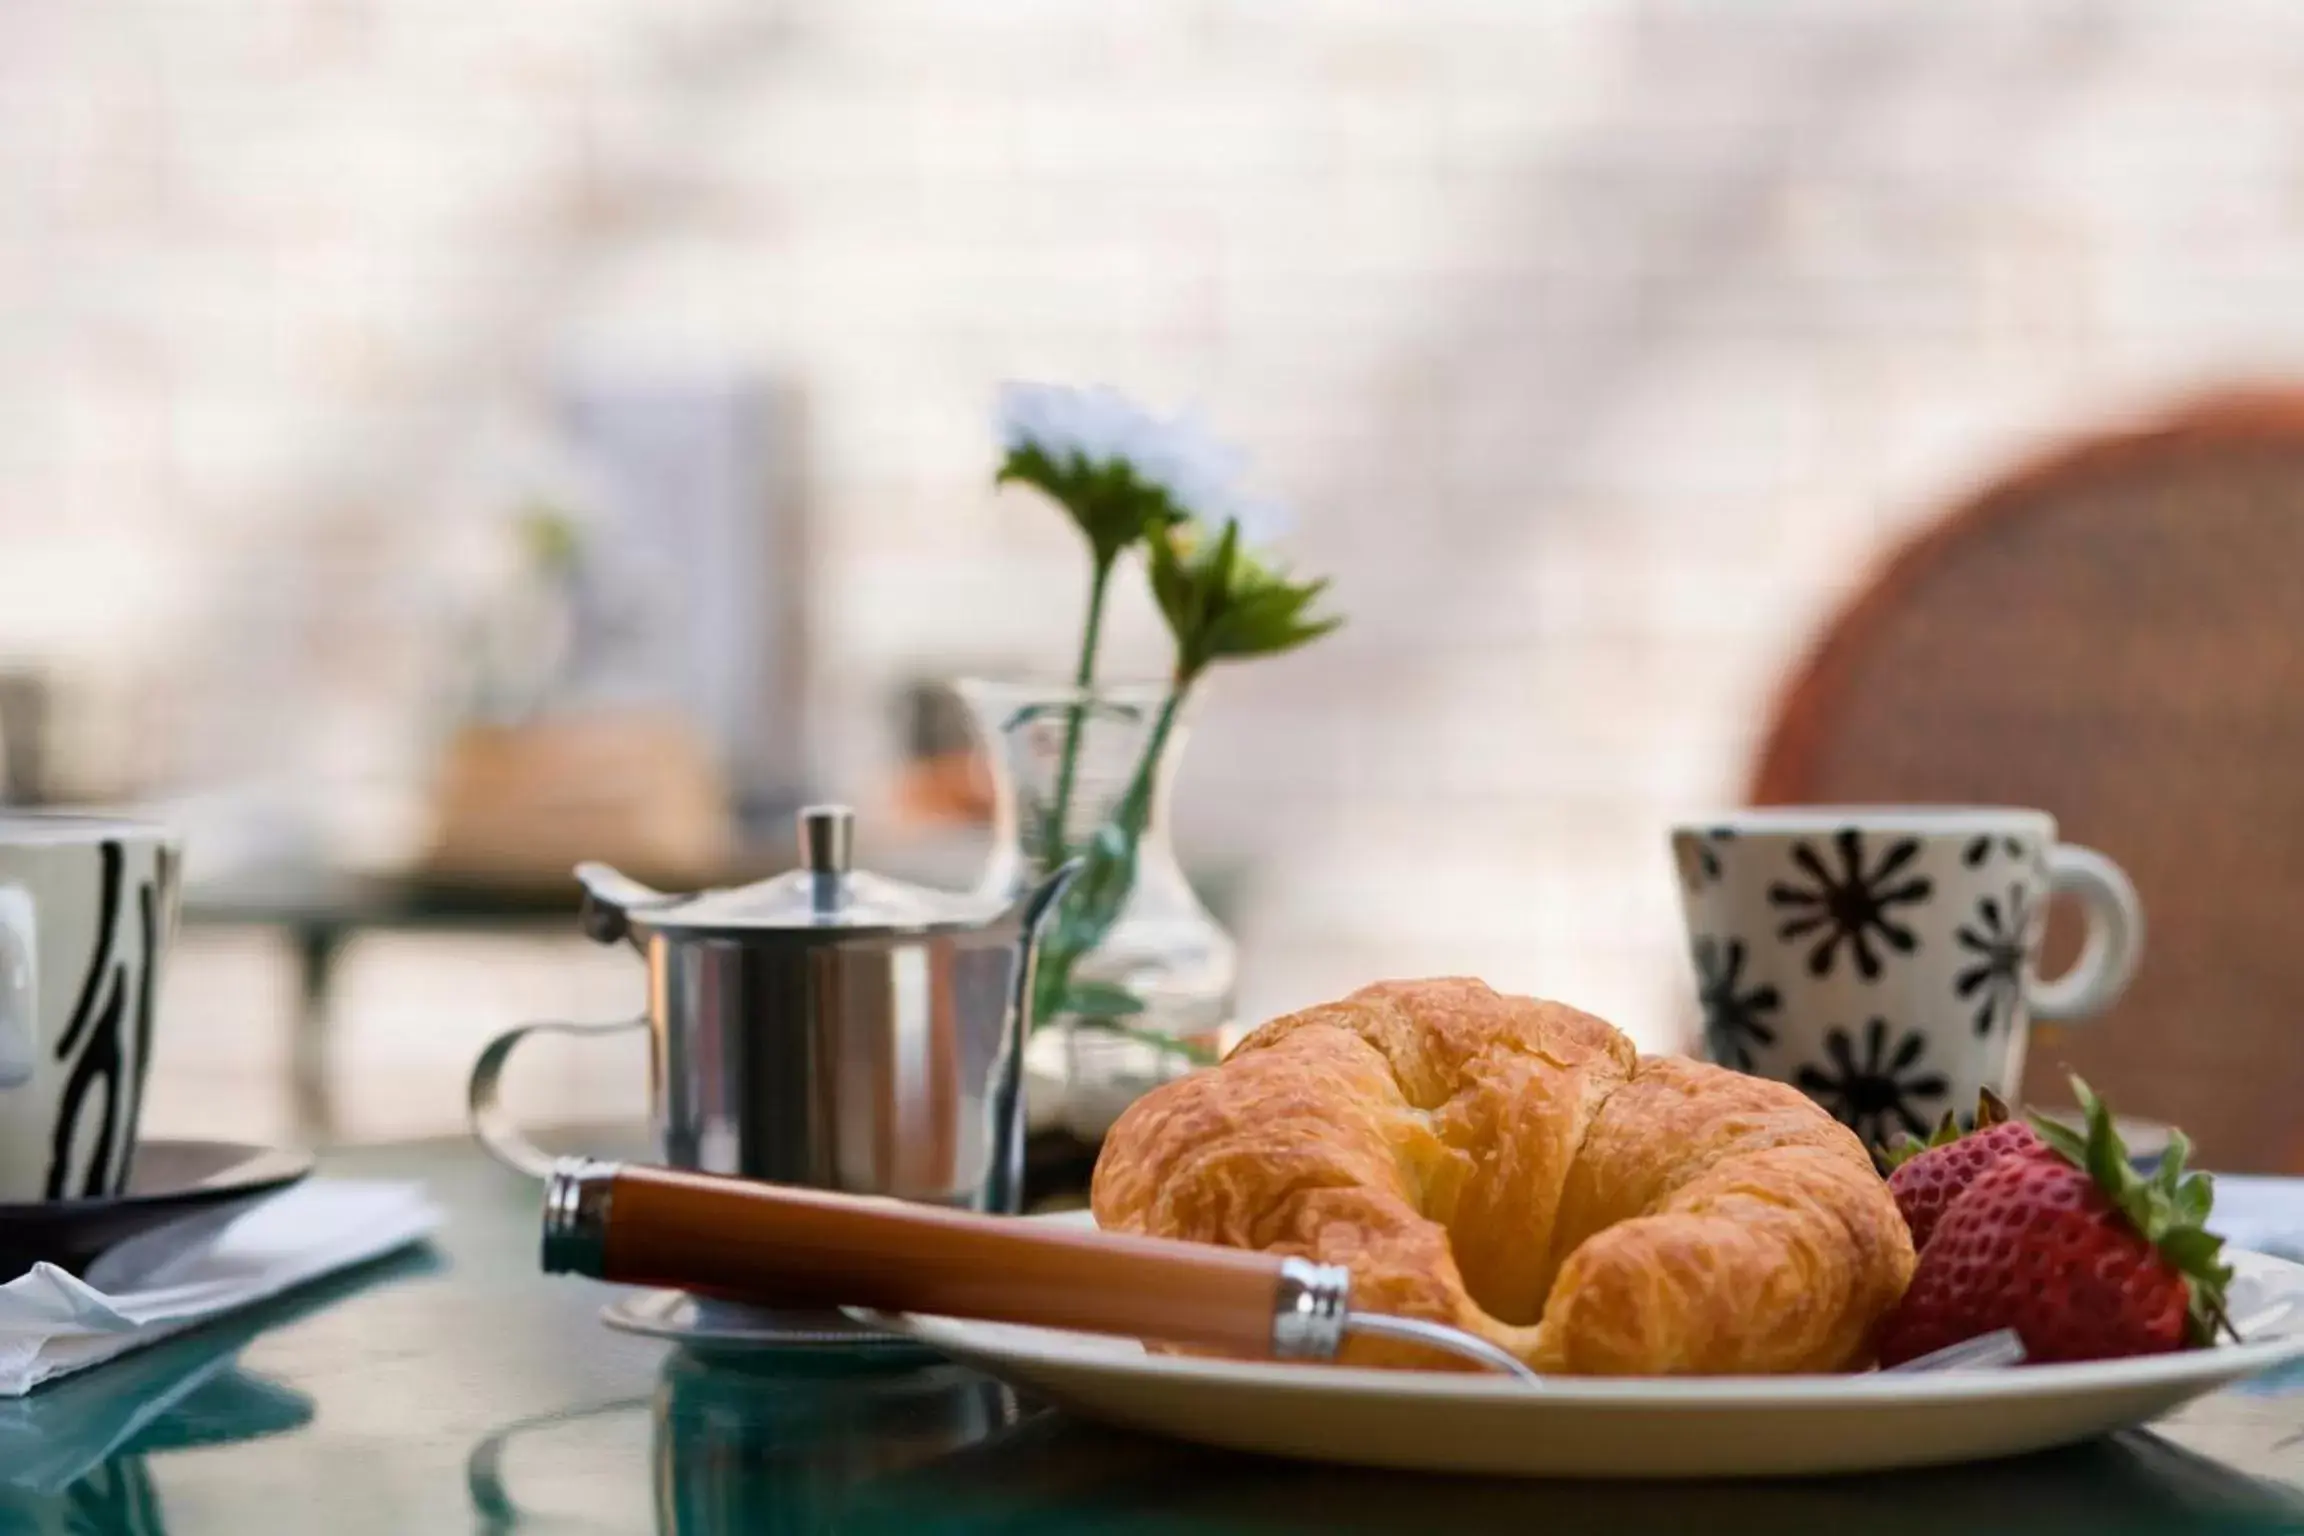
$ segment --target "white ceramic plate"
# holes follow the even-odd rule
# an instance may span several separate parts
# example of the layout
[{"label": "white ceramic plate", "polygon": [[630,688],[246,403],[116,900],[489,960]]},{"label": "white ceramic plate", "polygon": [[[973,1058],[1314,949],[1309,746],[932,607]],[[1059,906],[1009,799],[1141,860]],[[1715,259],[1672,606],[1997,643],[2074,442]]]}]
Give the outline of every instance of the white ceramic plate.
[{"label": "white ceramic plate", "polygon": [[2275,1313],[2247,1343],[2141,1359],[1960,1373],[1686,1379],[1553,1378],[1539,1388],[1486,1376],[1239,1362],[1149,1354],[1135,1341],[944,1318],[909,1316],[885,1320],[921,1341],[1091,1418],[1192,1442],[1305,1459],[1414,1470],[1549,1476],[1698,1477],[1818,1474],[1954,1463],[2048,1448],[2145,1422],[2229,1383],[2304,1356],[2304,1264],[2235,1251],[2234,1316]]}]

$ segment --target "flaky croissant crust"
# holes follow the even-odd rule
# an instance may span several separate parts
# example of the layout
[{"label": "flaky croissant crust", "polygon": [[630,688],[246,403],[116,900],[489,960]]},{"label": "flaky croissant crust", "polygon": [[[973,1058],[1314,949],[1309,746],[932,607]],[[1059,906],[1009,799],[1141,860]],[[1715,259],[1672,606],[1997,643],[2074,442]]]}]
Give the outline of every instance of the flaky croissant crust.
[{"label": "flaky croissant crust", "polygon": [[[1351,1268],[1354,1307],[1455,1324],[1547,1372],[1619,1375],[1847,1371],[1868,1362],[1874,1328],[1901,1295],[1914,1263],[1907,1227],[1858,1139],[1793,1088],[1682,1058],[1643,1056],[1609,1023],[1561,1004],[1499,994],[1475,979],[1386,982],[1262,1025],[1217,1067],[1162,1086],[1134,1103],[1109,1133],[1094,1176],[1092,1207],[1102,1227],[1313,1258]],[[1445,1362],[1409,1346],[1354,1339],[1347,1363],[1431,1368]]]}]

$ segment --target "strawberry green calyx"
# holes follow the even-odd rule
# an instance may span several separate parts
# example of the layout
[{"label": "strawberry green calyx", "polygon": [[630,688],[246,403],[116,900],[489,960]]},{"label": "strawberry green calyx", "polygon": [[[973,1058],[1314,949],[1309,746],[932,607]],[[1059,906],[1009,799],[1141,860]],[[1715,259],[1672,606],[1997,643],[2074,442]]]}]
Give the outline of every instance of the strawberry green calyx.
[{"label": "strawberry green calyx", "polygon": [[2233,1271],[2221,1260],[2222,1239],[2204,1228],[2214,1198],[2211,1175],[2184,1170],[2191,1148],[2182,1131],[2173,1132],[2165,1155],[2150,1177],[2136,1172],[2114,1127],[2109,1109],[2076,1075],[2069,1081],[2084,1118],[2085,1131],[2032,1114],[2033,1129],[2052,1150],[2083,1171],[2185,1280],[2188,1286],[2191,1342],[2199,1347],[2212,1343],[2217,1331],[2234,1332],[2225,1311],[2225,1296]]},{"label": "strawberry green calyx", "polygon": [[1929,1138],[1924,1141],[1906,1131],[1896,1143],[1875,1148],[1874,1156],[1883,1173],[1892,1173],[1923,1153],[1951,1143],[1959,1138],[1960,1133],[1951,1111],[1946,1111],[1944,1117]]},{"label": "strawberry green calyx", "polygon": [[1948,1109],[1926,1142],[1908,1132],[1895,1144],[1877,1149],[1874,1155],[1884,1173],[1890,1173],[1924,1152],[1957,1141],[1965,1135],[2004,1123],[2010,1118],[2007,1105],[1987,1087],[1979,1091],[1976,1115],[1972,1126],[1964,1131]]},{"label": "strawberry green calyx", "polygon": [[2007,1122],[2010,1118],[2009,1106],[1989,1088],[1979,1088],[1978,1105],[1974,1128],[1979,1130]]}]

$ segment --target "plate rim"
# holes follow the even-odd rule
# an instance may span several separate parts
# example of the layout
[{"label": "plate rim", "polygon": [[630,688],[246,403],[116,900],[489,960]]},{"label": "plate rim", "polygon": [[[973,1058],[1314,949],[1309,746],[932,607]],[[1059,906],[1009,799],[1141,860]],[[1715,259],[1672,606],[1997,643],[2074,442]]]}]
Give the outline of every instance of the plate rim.
[{"label": "plate rim", "polygon": [[[962,1355],[990,1370],[1007,1361],[1176,1383],[1358,1398],[1490,1401],[1594,1408],[1671,1406],[1792,1410],[1832,1405],[1948,1406],[1999,1399],[2068,1395],[2237,1380],[2304,1357],[2304,1328],[2279,1338],[2112,1360],[2044,1364],[2004,1371],[1656,1377],[1549,1376],[1536,1388],[1501,1376],[1445,1371],[1402,1370],[1130,1352],[1117,1346],[1087,1349],[1069,1341],[1099,1341],[1105,1336],[923,1314],[858,1311],[861,1315],[946,1353]],[[2225,1250],[2238,1273],[2287,1272],[2304,1295],[2304,1263],[2245,1249]],[[1080,1225],[1087,1212],[1065,1212],[1026,1218]]]}]

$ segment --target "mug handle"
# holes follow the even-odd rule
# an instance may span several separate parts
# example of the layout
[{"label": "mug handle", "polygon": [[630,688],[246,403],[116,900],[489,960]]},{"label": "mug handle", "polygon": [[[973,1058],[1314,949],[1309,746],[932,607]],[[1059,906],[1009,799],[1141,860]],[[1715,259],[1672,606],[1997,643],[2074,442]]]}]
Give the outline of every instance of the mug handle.
[{"label": "mug handle", "polygon": [[558,1160],[526,1137],[500,1102],[500,1077],[513,1051],[524,1040],[538,1033],[555,1033],[583,1037],[603,1036],[648,1025],[643,1017],[605,1022],[541,1021],[517,1026],[498,1035],[485,1048],[472,1068],[468,1088],[468,1111],[471,1128],[485,1150],[507,1166],[541,1180],[549,1176]]},{"label": "mug handle", "polygon": [[2046,860],[2051,890],[2076,895],[2087,912],[2087,932],[2081,956],[2063,976],[2045,981],[2035,978],[2028,997],[2032,1013],[2041,1018],[2073,1021],[2099,1014],[2117,1001],[2132,979],[2141,950],[2144,922],[2140,901],[2130,880],[2117,864],[2101,853],[2079,845],[2059,844],[2048,850]]},{"label": "mug handle", "polygon": [[0,885],[0,1089],[18,1088],[32,1080],[40,1057],[37,1029],[38,975],[37,913],[29,892],[19,885]]}]

